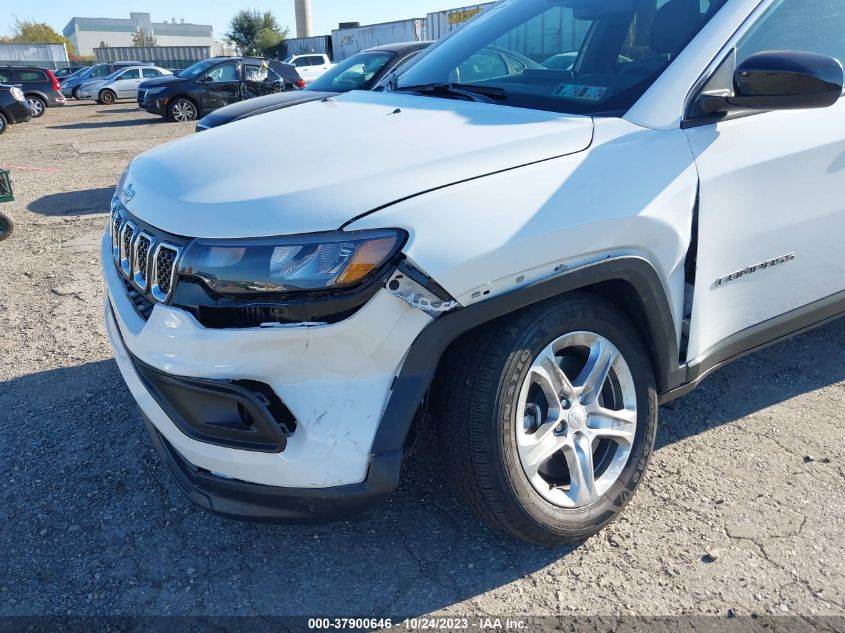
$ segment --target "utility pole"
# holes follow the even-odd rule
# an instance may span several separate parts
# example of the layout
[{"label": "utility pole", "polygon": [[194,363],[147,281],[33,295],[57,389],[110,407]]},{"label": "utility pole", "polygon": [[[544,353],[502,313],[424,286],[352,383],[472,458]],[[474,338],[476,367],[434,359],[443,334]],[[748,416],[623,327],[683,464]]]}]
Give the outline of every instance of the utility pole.
[{"label": "utility pole", "polygon": [[297,38],[311,37],[313,33],[311,13],[311,0],[295,0],[296,22],[296,26]]}]

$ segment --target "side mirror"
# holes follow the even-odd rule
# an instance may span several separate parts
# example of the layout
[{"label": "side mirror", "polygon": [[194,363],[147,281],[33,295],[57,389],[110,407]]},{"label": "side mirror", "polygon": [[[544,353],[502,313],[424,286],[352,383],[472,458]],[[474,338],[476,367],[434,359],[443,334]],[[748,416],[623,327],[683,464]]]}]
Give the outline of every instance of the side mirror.
[{"label": "side mirror", "polygon": [[737,67],[733,76],[733,95],[713,95],[703,94],[700,99],[700,106],[703,114],[749,110],[766,111],[823,108],[835,104],[842,95],[845,78],[841,64],[833,57],[798,51],[766,51],[750,56]]}]

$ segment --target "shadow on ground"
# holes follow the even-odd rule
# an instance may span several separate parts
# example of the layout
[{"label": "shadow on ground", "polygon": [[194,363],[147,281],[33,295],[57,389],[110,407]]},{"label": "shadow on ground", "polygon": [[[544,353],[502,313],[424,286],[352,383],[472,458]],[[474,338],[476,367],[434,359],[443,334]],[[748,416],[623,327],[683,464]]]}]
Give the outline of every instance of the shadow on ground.
[{"label": "shadow on ground", "polygon": [[[544,549],[509,540],[484,527],[455,499],[444,479],[432,432],[425,432],[405,471],[401,488],[381,511],[357,520],[319,526],[273,526],[238,523],[208,514],[191,505],[180,493],[155,455],[139,416],[112,360],[29,375],[0,384],[0,460],[4,472],[0,489],[0,552],[1,614],[145,614],[262,615],[428,613],[469,599],[542,570],[572,552],[570,548]],[[797,395],[845,380],[845,371],[836,342],[845,341],[845,322],[839,322],[726,368],[690,396],[663,410],[658,445],[662,447]],[[834,347],[826,362],[815,350]]]},{"label": "shadow on ground", "polygon": [[109,213],[111,201],[114,192],[114,187],[100,188],[47,195],[32,202],[27,206],[28,210],[34,213],[50,216],[73,216]]},{"label": "shadow on ground", "polygon": [[155,118],[148,116],[143,117],[145,118],[103,121],[101,122],[84,122],[69,124],[48,126],[49,129],[70,130],[99,129],[119,128],[158,124],[165,121],[162,117]]}]

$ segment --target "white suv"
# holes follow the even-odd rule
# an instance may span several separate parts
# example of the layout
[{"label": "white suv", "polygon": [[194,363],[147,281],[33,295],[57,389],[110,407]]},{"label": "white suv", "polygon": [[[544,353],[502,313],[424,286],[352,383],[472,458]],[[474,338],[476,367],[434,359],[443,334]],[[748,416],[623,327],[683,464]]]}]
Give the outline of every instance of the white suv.
[{"label": "white suv", "polygon": [[[198,504],[225,515],[272,521],[332,518],[371,508],[393,492],[418,423],[435,419],[445,461],[467,503],[492,524],[518,537],[540,543],[571,541],[593,534],[619,513],[642,478],[655,440],[658,405],[690,391],[713,370],[745,353],[845,313],[845,103],[843,92],[845,0],[505,0],[429,50],[384,92],[356,92],[255,117],[155,149],[134,160],[119,184],[102,253],[107,286],[106,325],[120,369],[146,417],[154,443],[184,490]],[[535,61],[572,52],[576,58],[571,70],[547,69]]]}]

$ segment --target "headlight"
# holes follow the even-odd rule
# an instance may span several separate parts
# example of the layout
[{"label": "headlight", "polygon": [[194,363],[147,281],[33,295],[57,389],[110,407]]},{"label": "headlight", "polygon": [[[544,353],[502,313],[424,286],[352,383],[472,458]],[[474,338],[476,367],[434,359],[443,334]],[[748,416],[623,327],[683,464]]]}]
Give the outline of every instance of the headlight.
[{"label": "headlight", "polygon": [[165,91],[167,87],[152,88],[146,89],[142,87],[141,90],[145,91],[147,95],[151,95],[154,96],[159,94]]},{"label": "headlight", "polygon": [[398,230],[376,230],[376,231],[342,232],[257,240],[193,240],[185,250],[179,264],[179,276],[199,279],[214,293],[228,295],[282,294],[286,293],[346,289],[368,280],[395,256],[404,244],[406,233]]}]

